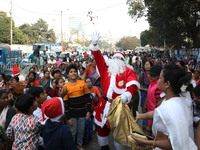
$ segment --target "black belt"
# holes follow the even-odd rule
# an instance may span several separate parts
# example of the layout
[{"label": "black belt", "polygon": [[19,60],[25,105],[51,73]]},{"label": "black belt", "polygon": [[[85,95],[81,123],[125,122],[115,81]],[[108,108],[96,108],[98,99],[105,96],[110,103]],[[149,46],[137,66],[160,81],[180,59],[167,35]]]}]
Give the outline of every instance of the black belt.
[{"label": "black belt", "polygon": [[108,98],[107,97],[103,95],[103,97],[107,102],[108,100]]}]

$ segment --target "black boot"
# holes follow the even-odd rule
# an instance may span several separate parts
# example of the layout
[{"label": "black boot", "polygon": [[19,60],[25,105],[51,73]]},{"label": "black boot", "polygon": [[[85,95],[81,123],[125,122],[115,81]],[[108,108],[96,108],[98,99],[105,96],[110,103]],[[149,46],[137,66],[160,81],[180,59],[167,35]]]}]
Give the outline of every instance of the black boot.
[{"label": "black boot", "polygon": [[101,150],[110,150],[109,146],[107,145],[103,146],[102,145]]}]

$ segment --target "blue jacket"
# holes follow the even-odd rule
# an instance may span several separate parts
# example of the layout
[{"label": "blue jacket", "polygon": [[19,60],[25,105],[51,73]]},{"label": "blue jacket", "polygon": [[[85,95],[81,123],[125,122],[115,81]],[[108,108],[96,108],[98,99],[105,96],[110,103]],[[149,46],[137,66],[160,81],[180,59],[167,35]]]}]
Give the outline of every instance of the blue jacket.
[{"label": "blue jacket", "polygon": [[77,150],[77,149],[73,141],[72,135],[70,130],[68,126],[67,126],[62,122],[54,122],[49,119],[48,119],[43,127],[42,127],[41,131],[41,135],[43,138],[44,142],[44,146],[45,150]]}]

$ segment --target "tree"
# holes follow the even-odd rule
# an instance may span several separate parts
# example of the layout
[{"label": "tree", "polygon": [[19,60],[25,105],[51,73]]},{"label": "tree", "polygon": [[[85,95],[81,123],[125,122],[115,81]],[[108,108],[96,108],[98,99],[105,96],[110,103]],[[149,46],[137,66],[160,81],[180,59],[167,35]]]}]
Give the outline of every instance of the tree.
[{"label": "tree", "polygon": [[6,13],[1,11],[0,14],[0,43],[10,43],[10,19],[11,18],[7,17]]},{"label": "tree", "polygon": [[12,43],[15,44],[27,44],[28,43],[28,39],[27,35],[24,35],[23,33],[19,28],[15,27],[13,31],[13,39]]},{"label": "tree", "polygon": [[[10,17],[7,17],[6,12],[2,12],[1,10],[0,15],[0,43],[10,43]],[[12,43],[15,44],[24,44],[28,43],[28,39],[27,36],[23,34],[23,33],[19,28],[15,27],[14,20],[13,22],[13,28],[12,26],[13,32],[13,39]]]},{"label": "tree", "polygon": [[140,40],[136,37],[126,36],[128,37],[124,37],[119,40],[120,41],[116,43],[116,45],[118,48],[122,48],[123,50],[134,49],[138,46],[140,45]]},{"label": "tree", "polygon": [[164,40],[160,37],[159,33],[155,32],[157,31],[153,29],[155,28],[151,28],[148,30],[144,30],[146,31],[141,32],[140,37],[141,45],[143,46],[147,45],[161,47],[163,46]]},{"label": "tree", "polygon": [[48,31],[48,26],[47,21],[46,23],[43,19],[39,19],[37,22],[31,25],[27,24],[24,24],[19,27],[21,29],[24,34],[26,34],[29,39],[29,44],[38,43],[54,43],[56,42],[56,38],[55,33],[53,29],[49,29]]},{"label": "tree", "polygon": [[[129,12],[128,10],[129,15],[133,18],[139,18],[145,15],[147,16],[149,24],[153,29],[154,33],[159,33],[159,36],[156,38],[160,38],[163,42],[165,40],[168,47],[174,46],[175,48],[188,47],[192,44],[193,47],[199,47],[200,45],[200,40],[198,37],[198,32],[200,32],[199,27],[196,26],[196,23],[199,16],[198,13],[200,10],[200,4],[198,1],[194,0],[172,0],[168,1],[164,0],[143,0],[145,1],[139,0],[127,0],[127,4],[129,5]],[[145,13],[142,12],[147,12]]]},{"label": "tree", "polygon": [[100,40],[98,43],[98,44],[101,49],[108,50],[112,48],[112,44],[111,44],[105,40]]}]

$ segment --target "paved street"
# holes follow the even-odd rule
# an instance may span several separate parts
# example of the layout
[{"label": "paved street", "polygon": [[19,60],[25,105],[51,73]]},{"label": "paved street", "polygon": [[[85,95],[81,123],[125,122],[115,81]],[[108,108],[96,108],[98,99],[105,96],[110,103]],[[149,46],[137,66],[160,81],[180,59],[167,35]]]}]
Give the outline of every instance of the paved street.
[{"label": "paved street", "polygon": [[[84,150],[100,150],[100,146],[98,144],[97,139],[96,132],[97,131],[93,132],[93,137],[91,138],[93,138],[91,142],[90,140],[90,143],[86,145],[83,145]],[[113,142],[114,140],[112,135],[110,133],[109,138],[109,145],[111,150],[115,150],[115,148],[113,144]]]}]

